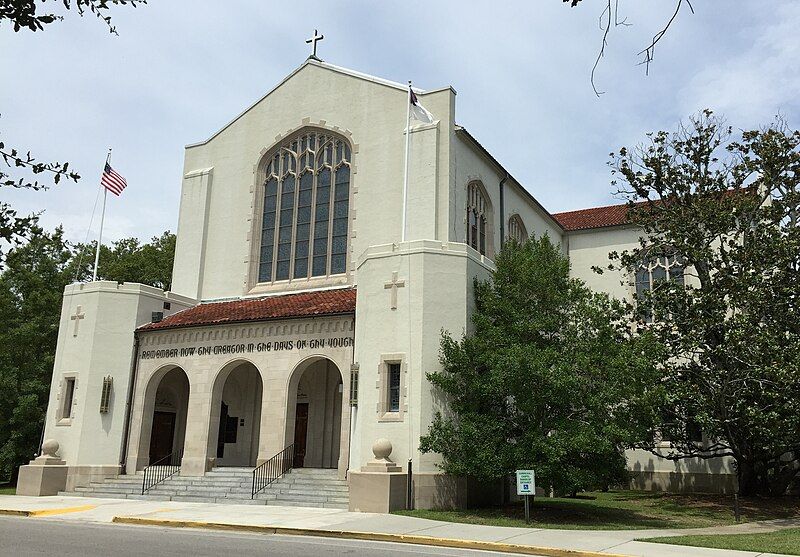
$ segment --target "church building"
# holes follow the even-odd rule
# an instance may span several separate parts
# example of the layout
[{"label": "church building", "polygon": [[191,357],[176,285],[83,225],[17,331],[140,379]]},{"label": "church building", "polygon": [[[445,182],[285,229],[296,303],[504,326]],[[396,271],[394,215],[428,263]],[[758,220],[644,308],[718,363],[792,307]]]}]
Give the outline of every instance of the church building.
[{"label": "church building", "polygon": [[[260,500],[268,504],[303,504],[385,512],[411,503],[418,508],[466,506],[493,494],[467,479],[443,475],[438,454],[421,454],[418,441],[444,403],[431,388],[425,373],[439,369],[440,333],[470,334],[474,278],[488,279],[503,241],[547,234],[571,257],[572,273],[594,289],[629,299],[660,276],[684,277],[676,261],[658,260],[633,276],[592,273],[591,266],[604,264],[610,251],[636,247],[640,231],[626,224],[626,207],[622,205],[552,214],[534,198],[535,184],[525,187],[456,120],[456,92],[451,86],[424,91],[333,65],[312,56],[265,95],[206,140],[186,146],[171,292],[139,284],[102,281],[71,284],[65,289],[42,455],[21,470],[19,492],[169,498],[175,500]],[[672,462],[633,450],[627,454],[634,487],[645,489],[726,491],[734,479],[730,462]],[[408,120],[409,99],[426,108],[432,118]]]}]

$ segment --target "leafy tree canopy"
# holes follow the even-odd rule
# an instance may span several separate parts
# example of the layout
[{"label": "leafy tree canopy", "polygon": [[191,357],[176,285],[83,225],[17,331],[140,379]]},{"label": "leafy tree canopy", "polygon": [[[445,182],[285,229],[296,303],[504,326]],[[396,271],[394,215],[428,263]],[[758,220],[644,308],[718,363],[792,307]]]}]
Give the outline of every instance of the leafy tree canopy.
[{"label": "leafy tree canopy", "polygon": [[102,20],[109,28],[109,32],[116,34],[116,31],[111,22],[111,18],[108,12],[112,5],[129,5],[135,8],[137,5],[146,4],[148,0],[38,0],[0,0],[0,24],[6,21],[12,24],[15,32],[25,29],[33,32],[43,30],[45,26],[64,19],[63,15],[54,13],[50,10],[50,6],[60,4],[64,10],[70,10],[74,7],[80,16],[89,13]]},{"label": "leafy tree canopy", "polygon": [[[613,267],[634,270],[647,258],[673,252],[686,261],[686,288],[665,280],[640,302],[640,310],[656,319],[646,330],[657,337],[667,352],[662,379],[666,388],[665,419],[660,428],[673,443],[668,458],[732,456],[736,461],[740,492],[783,494],[800,472],[800,413],[796,404],[800,386],[800,177],[800,134],[779,121],[765,128],[736,134],[709,111],[704,111],[676,133],[650,133],[648,142],[634,149],[621,149],[611,160],[622,194],[629,200],[631,220],[645,231],[638,249],[612,255]],[[694,423],[705,432],[706,441],[698,444],[689,431]],[[659,453],[653,441],[643,446]]]},{"label": "leafy tree canopy", "polygon": [[[28,462],[38,450],[51,382],[64,287],[76,280],[90,280],[94,246],[71,245],[65,240],[61,227],[52,233],[42,230],[34,220],[28,241],[8,252],[6,268],[0,274],[0,424],[5,424],[0,430],[0,481],[15,478],[19,466]],[[117,241],[112,247],[102,246],[99,279],[138,282],[164,288],[170,286],[176,236],[166,232],[144,245],[134,238]]]},{"label": "leafy tree canopy", "polygon": [[591,292],[581,281],[569,277],[569,262],[558,247],[546,236],[522,244],[508,243],[497,258],[492,281],[475,283],[476,310],[473,316],[474,332],[458,341],[444,332],[441,344],[441,371],[428,374],[429,381],[445,396],[449,409],[447,414],[437,414],[421,444],[421,451],[441,453],[445,473],[495,480],[520,468],[535,468],[540,485],[553,485],[557,491],[569,493],[592,487],[602,487],[625,480],[624,446],[652,434],[652,399],[660,396],[651,364],[656,346],[649,335],[632,336],[624,320],[625,306],[607,296]]},{"label": "leafy tree canopy", "polygon": [[[103,280],[112,280],[120,282],[136,282],[158,287],[166,290],[170,289],[176,238],[175,234],[166,231],[161,236],[153,237],[150,243],[143,243],[136,238],[127,238],[116,241],[111,247],[105,245],[101,246],[98,277]],[[90,270],[96,247],[95,243],[88,245],[79,245],[76,250],[83,254],[82,260],[86,276],[91,276]]]}]

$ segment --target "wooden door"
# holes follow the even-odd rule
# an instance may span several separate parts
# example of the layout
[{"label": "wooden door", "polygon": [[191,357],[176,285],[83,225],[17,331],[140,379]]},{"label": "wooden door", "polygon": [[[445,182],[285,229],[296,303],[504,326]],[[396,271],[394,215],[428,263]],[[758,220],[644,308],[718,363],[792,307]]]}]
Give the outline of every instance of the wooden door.
[{"label": "wooden door", "polygon": [[294,467],[300,468],[304,466],[304,460],[306,452],[306,445],[308,422],[308,403],[297,403],[296,408],[295,427],[294,450]]},{"label": "wooden door", "polygon": [[161,459],[169,455],[173,452],[173,443],[176,421],[176,414],[171,412],[155,411],[153,418],[152,430],[150,443],[149,462],[152,464]]}]

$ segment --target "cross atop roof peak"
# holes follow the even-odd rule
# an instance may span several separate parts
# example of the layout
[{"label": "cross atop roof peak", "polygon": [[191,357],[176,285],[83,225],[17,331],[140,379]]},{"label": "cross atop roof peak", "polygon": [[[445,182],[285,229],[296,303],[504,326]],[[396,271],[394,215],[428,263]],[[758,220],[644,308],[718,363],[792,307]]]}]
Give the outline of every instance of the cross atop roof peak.
[{"label": "cross atop roof peak", "polygon": [[317,56],[317,42],[324,39],[324,35],[318,33],[318,29],[314,29],[314,34],[310,38],[305,41],[308,44],[312,44],[313,49],[312,54],[308,57],[319,60]]}]

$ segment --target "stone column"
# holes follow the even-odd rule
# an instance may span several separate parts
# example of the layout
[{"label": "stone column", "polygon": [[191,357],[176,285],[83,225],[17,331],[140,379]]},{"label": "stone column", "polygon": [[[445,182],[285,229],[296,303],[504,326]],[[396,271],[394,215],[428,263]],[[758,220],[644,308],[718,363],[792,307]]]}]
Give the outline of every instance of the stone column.
[{"label": "stone column", "polygon": [[126,474],[134,474],[149,464],[149,448],[153,416],[155,393],[150,398],[146,397],[146,387],[149,383],[143,378],[137,378],[133,400],[133,406],[130,418],[130,429],[126,459]]},{"label": "stone column", "polygon": [[339,479],[346,479],[349,467],[349,456],[351,437],[351,430],[350,415],[351,411],[350,400],[350,393],[351,371],[349,366],[341,366],[340,370],[342,377],[342,389],[339,428],[339,432],[334,432],[335,435],[339,435],[339,452],[337,465]]},{"label": "stone column", "polygon": [[261,464],[269,459],[285,448],[285,438],[287,403],[286,382],[284,378],[270,378],[264,378],[263,386],[259,435],[259,444],[257,464]]},{"label": "stone column", "polygon": [[[215,453],[209,453],[209,448],[212,444],[209,436],[213,419],[219,420],[219,407],[215,411],[212,407],[212,395],[210,385],[196,383],[190,391],[187,413],[187,420],[184,447],[184,451],[180,475],[185,476],[203,476],[213,465]],[[215,438],[212,446],[217,446]]]}]

